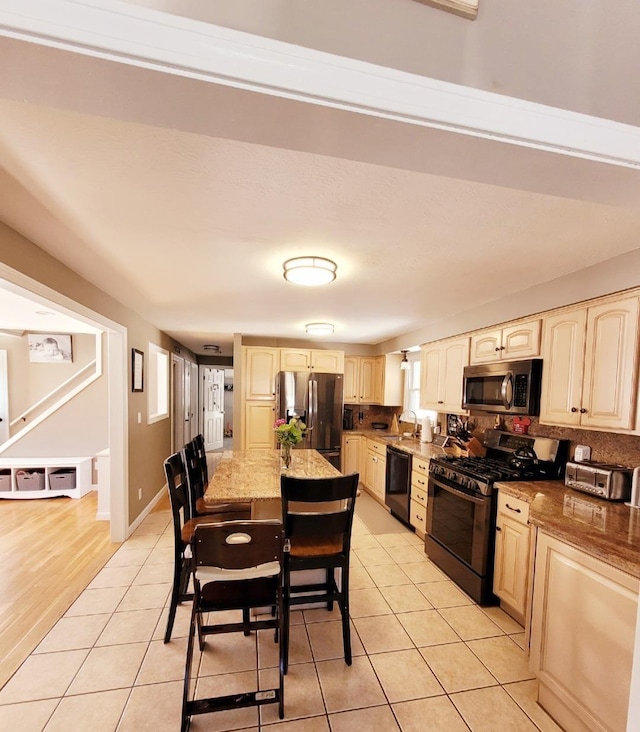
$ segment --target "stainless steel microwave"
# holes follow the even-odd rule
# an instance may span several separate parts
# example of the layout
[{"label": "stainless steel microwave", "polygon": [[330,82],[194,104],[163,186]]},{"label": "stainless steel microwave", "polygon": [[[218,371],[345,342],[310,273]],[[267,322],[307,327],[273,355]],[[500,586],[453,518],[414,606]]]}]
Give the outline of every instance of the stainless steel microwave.
[{"label": "stainless steel microwave", "polygon": [[539,414],[542,363],[542,359],[531,359],[529,360],[485,364],[465,367],[463,374],[463,408],[473,410],[493,413],[535,416]]}]

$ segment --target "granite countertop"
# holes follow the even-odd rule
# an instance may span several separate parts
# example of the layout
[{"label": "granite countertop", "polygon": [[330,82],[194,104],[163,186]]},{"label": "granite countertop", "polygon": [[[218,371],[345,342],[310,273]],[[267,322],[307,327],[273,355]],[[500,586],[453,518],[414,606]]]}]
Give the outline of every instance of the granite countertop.
[{"label": "granite countertop", "polygon": [[[280,480],[282,464],[279,450],[232,451],[220,461],[208,485],[204,495],[204,501],[209,504],[224,503],[232,501],[260,501],[281,499]],[[303,449],[293,449],[292,454],[292,462],[287,474],[296,477],[322,478],[340,476],[340,472],[315,450]]]},{"label": "granite countertop", "polygon": [[365,429],[354,430],[344,431],[342,435],[361,435],[367,438],[386,445],[391,445],[410,454],[427,459],[445,454],[450,454],[447,450],[437,447],[430,443],[423,443],[414,438],[409,438],[384,430]]},{"label": "granite countertop", "polygon": [[569,488],[561,481],[520,481],[516,482],[497,482],[496,486],[500,491],[530,503],[529,522],[554,537],[564,541],[635,577],[640,579],[640,509],[633,509],[620,502],[605,501]]}]

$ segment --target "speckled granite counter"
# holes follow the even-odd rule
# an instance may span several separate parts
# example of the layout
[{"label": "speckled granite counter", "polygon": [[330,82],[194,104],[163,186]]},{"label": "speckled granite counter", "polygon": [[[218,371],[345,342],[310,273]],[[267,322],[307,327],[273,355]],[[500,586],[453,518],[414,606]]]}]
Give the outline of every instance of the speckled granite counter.
[{"label": "speckled granite counter", "polygon": [[[205,503],[212,504],[234,501],[270,501],[280,498],[280,480],[282,463],[279,450],[257,450],[253,451],[232,451],[230,458],[222,459],[210,480],[204,496]],[[339,476],[340,472],[315,450],[301,449],[293,449],[292,454],[292,462],[287,474],[296,477],[309,477],[318,478]]]},{"label": "speckled granite counter", "polygon": [[398,434],[380,430],[354,430],[343,432],[343,435],[361,435],[367,438],[386,445],[391,445],[410,454],[427,459],[449,453],[442,448],[437,447],[430,443],[422,443],[416,439],[402,437],[400,440]]},{"label": "speckled granite counter", "polygon": [[530,504],[529,522],[550,535],[562,540],[635,577],[640,579],[640,510],[627,507],[622,503],[605,501],[566,487],[562,481],[522,481],[514,482],[496,483],[496,487],[503,492],[526,501]]}]

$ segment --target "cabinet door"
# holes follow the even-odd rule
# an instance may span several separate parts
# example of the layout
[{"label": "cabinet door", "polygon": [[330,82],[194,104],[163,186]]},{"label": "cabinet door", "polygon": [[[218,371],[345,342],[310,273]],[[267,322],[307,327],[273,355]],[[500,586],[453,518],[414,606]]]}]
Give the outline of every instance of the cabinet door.
[{"label": "cabinet door", "polygon": [[376,361],[376,357],[361,357],[359,367],[359,382],[360,392],[358,401],[361,403],[370,404],[375,402],[375,389]]},{"label": "cabinet door", "polygon": [[440,394],[440,387],[444,365],[443,350],[441,344],[423,347],[421,354],[421,375],[420,404],[420,408],[439,411],[443,411],[443,407],[444,403]]},{"label": "cabinet door", "polygon": [[359,402],[359,357],[345,357],[344,362],[344,404],[354,404]]},{"label": "cabinet door", "polygon": [[375,464],[375,478],[373,490],[376,495],[383,504],[385,501],[386,467],[386,458],[384,457],[377,456],[377,460]]},{"label": "cabinet door", "polygon": [[469,337],[457,340],[445,342],[443,356],[444,367],[442,378],[441,396],[443,403],[439,411],[451,412],[461,414],[467,413],[462,408],[463,368],[469,364]]},{"label": "cabinet door", "polygon": [[275,407],[272,403],[262,402],[246,402],[244,416],[244,450],[263,449],[270,449],[274,448],[275,444],[273,427],[275,419]]},{"label": "cabinet door", "polygon": [[247,400],[275,400],[275,378],[280,366],[279,355],[279,350],[260,347],[245,347],[244,376],[245,392],[243,397]]},{"label": "cabinet door", "polygon": [[479,364],[498,361],[502,358],[501,352],[502,346],[502,331],[498,329],[472,335],[470,343],[470,364]]},{"label": "cabinet door", "polygon": [[385,370],[385,356],[379,356],[375,358],[374,375],[374,403],[382,405],[384,402],[384,392]]},{"label": "cabinet door", "polygon": [[538,320],[522,323],[507,327],[502,330],[502,339],[500,347],[501,359],[508,360],[514,360],[535,357],[540,354],[541,319]]},{"label": "cabinet door", "polygon": [[530,546],[530,531],[527,525],[513,519],[503,513],[499,513],[497,518],[493,590],[496,595],[522,616],[525,616],[528,585]]},{"label": "cabinet door", "polygon": [[343,435],[343,468],[342,472],[346,474],[351,473],[361,473],[361,446],[362,436]]},{"label": "cabinet door", "polygon": [[311,370],[311,351],[304,349],[283,349],[280,349],[280,370],[285,371],[307,372]]},{"label": "cabinet door", "polygon": [[318,372],[325,373],[344,373],[344,351],[333,351],[311,350],[311,369]]},{"label": "cabinet door", "polygon": [[541,423],[575,425],[579,424],[584,361],[584,350],[587,313],[584,308],[549,316],[545,319],[542,349],[543,366],[540,418]]},{"label": "cabinet door", "polygon": [[580,412],[582,425],[610,429],[633,429],[635,425],[636,377],[638,353],[638,297],[634,297],[589,308],[587,318],[584,385]]},{"label": "cabinet door", "polygon": [[540,681],[539,702],[564,729],[610,730],[622,732],[626,731],[638,601],[638,580],[540,531],[537,538],[531,636],[531,667]]}]

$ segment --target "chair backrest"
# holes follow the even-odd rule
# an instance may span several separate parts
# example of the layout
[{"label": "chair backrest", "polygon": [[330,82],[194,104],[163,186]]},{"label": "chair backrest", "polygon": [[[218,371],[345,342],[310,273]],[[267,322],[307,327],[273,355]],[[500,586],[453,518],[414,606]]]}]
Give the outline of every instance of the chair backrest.
[{"label": "chair backrest", "polygon": [[351,534],[359,476],[355,473],[331,478],[298,478],[285,475],[281,476],[281,492],[285,537],[294,540],[299,537],[304,542],[326,539],[326,543],[319,543],[318,547],[325,545],[327,553],[349,554]]},{"label": "chair backrest", "polygon": [[279,520],[249,520],[247,521],[229,521],[198,525],[195,530],[192,545],[194,573],[201,582],[246,580],[262,577],[272,577],[280,574],[282,563],[283,541],[283,527]]},{"label": "chair backrest", "polygon": [[184,522],[191,518],[185,468],[181,453],[175,453],[165,460],[164,467],[169,493],[174,529],[174,538],[176,542],[176,547],[181,546],[181,530]]},{"label": "chair backrest", "polygon": [[203,497],[206,486],[201,468],[201,464],[197,454],[195,445],[193,440],[184,446],[181,452],[186,474],[187,493],[189,505],[189,517],[193,517],[197,515],[196,506],[197,500]]},{"label": "chair backrest", "polygon": [[198,458],[200,462],[203,479],[206,488],[209,480],[207,460],[206,455],[204,438],[202,434],[200,433],[194,437],[192,441]]}]

